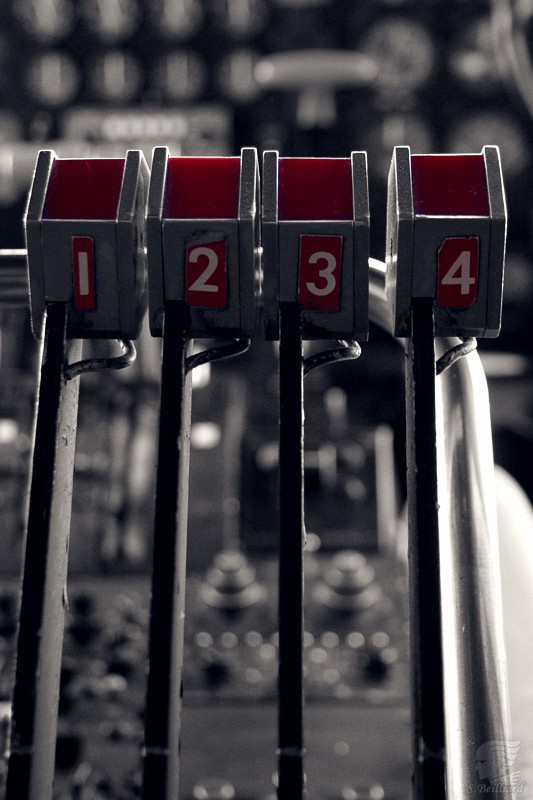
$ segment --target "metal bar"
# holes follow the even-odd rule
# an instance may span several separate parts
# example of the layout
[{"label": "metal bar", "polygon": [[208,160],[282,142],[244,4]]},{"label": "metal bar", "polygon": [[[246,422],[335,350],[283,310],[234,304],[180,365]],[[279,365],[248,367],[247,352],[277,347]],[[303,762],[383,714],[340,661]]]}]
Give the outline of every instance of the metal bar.
[{"label": "metal bar", "polygon": [[[477,748],[487,742],[511,743],[509,700],[503,623],[490,411],[486,379],[478,352],[472,352],[440,376],[436,382],[437,454],[442,604],[446,611],[443,617],[444,687],[446,726],[446,768],[447,786],[450,798],[465,798],[477,789]],[[369,308],[372,321],[391,334],[391,320],[385,292],[385,264],[370,258],[370,285]],[[458,339],[444,339],[436,342],[439,355],[457,343]]]},{"label": "metal bar", "polygon": [[446,797],[445,780],[445,733],[443,687],[441,602],[437,478],[437,454],[435,400],[435,366],[433,300],[413,300],[412,311],[412,334],[409,341],[406,376],[407,454],[408,482],[410,620],[411,659],[413,702],[414,794],[415,800],[438,800]]},{"label": "metal bar", "polygon": [[300,310],[296,303],[280,302],[279,392],[280,412],[279,439],[280,544],[279,549],[279,709],[278,800],[298,800],[304,797],[303,682],[303,558],[304,536],[303,465],[303,365],[302,326]]},{"label": "metal bar", "polygon": [[190,445],[191,379],[185,368],[188,345],[186,333],[186,308],[184,303],[166,303],[163,339],[162,370],[154,526],[152,592],[149,644],[149,670],[147,688],[144,757],[143,800],[177,800],[179,785],[179,744],[181,717],[181,692],[183,657],[189,459]]},{"label": "metal bar", "polygon": [[[438,378],[436,386],[439,498],[439,519],[441,546],[441,587],[443,600],[444,686],[446,729],[446,770],[447,788],[450,798],[464,798],[489,788],[479,780],[478,748],[494,743],[505,749],[517,744],[511,732],[501,587],[495,489],[489,400],[486,380],[478,354],[474,352],[461,359]],[[512,797],[513,760],[500,764],[508,769],[500,780]]]},{"label": "metal bar", "polygon": [[79,380],[65,381],[63,371],[66,356],[75,360],[81,356],[81,341],[65,343],[67,308],[65,304],[50,304],[47,310],[36,413],[25,549],[25,556],[17,650],[17,662],[13,701],[12,734],[6,788],[6,800],[52,800],[63,633],[68,548],[78,404]]}]

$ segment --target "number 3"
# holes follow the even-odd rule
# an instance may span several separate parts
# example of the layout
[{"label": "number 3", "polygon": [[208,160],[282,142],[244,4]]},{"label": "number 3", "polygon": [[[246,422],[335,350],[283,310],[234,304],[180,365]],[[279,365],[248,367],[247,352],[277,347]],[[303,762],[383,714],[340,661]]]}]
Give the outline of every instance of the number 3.
[{"label": "number 3", "polygon": [[343,250],[343,237],[339,235],[303,234],[300,237],[298,287],[298,301],[301,307],[308,310],[325,311],[338,311],[340,307],[342,258]]},{"label": "number 3", "polygon": [[312,254],[309,259],[309,264],[316,264],[321,260],[326,261],[326,267],[318,270],[318,276],[326,280],[326,285],[320,288],[313,282],[307,282],[306,286],[310,292],[314,295],[321,297],[325,296],[333,292],[336,286],[336,278],[334,274],[337,265],[337,261],[333,254],[325,251],[319,251]]}]

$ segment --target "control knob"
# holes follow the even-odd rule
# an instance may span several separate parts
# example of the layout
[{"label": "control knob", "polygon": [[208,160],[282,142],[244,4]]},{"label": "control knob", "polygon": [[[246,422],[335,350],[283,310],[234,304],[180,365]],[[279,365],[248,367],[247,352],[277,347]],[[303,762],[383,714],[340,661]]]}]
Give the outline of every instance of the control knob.
[{"label": "control knob", "polygon": [[329,608],[346,612],[358,612],[373,606],[381,595],[381,589],[375,581],[375,573],[362,553],[352,550],[343,550],[335,555],[325,573],[324,580],[318,583],[314,591],[314,598]]},{"label": "control knob", "polygon": [[201,597],[209,606],[226,611],[236,611],[244,609],[260,601],[264,595],[264,589],[256,579],[256,571],[249,563],[247,557],[240,551],[226,550],[217,554],[212,565],[207,571],[206,578],[200,590]]}]

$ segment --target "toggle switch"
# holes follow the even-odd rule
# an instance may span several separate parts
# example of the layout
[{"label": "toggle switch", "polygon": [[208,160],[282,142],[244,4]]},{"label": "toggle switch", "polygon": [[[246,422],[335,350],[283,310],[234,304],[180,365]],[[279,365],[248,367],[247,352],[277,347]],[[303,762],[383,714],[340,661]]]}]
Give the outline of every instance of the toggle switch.
[{"label": "toggle switch", "polygon": [[169,157],[168,148],[161,147],[154,150],[147,220],[149,285],[150,289],[150,325],[153,336],[161,335],[165,302],[184,301],[189,311],[190,321],[189,334],[194,337],[214,338],[222,336],[251,336],[255,328],[259,280],[258,165],[255,148],[244,148],[240,157]]},{"label": "toggle switch", "polygon": [[500,330],[506,231],[506,207],[498,147],[486,146],[480,154],[442,155],[411,155],[409,147],[395,147],[390,171],[387,228],[387,262],[386,285],[387,297],[391,310],[394,336],[410,336],[411,301],[415,298],[434,299],[435,335],[440,336],[459,336],[496,337]]},{"label": "toggle switch", "polygon": [[279,302],[294,302],[301,307],[304,339],[366,339],[368,330],[368,257],[369,213],[366,156],[364,152],[353,152],[350,158],[279,158],[277,151],[267,151],[264,158],[263,213],[263,234],[265,326],[267,340],[279,339]]},{"label": "toggle switch", "polygon": [[146,278],[144,247],[144,207],[149,172],[141,151],[130,150],[125,159],[58,159],[54,151],[42,150],[38,157],[25,218],[30,287],[30,300],[33,332],[39,338],[46,304],[56,302],[69,304],[68,335],[77,338],[134,338],[138,336],[145,308]]}]

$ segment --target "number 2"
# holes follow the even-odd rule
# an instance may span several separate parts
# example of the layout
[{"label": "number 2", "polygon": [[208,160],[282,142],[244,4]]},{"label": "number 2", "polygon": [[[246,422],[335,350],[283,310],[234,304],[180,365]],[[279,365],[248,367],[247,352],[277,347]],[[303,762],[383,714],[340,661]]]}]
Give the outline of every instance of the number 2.
[{"label": "number 2", "polygon": [[188,287],[188,291],[218,292],[220,288],[218,285],[206,283],[213,275],[218,265],[218,258],[215,252],[209,247],[199,246],[192,249],[188,255],[188,263],[197,263],[201,256],[206,256],[208,260],[207,265],[194,282]]},{"label": "number 2", "polygon": [[213,308],[225,308],[227,304],[227,254],[226,239],[197,245],[188,246],[186,250],[185,299],[186,303],[191,306]]}]

